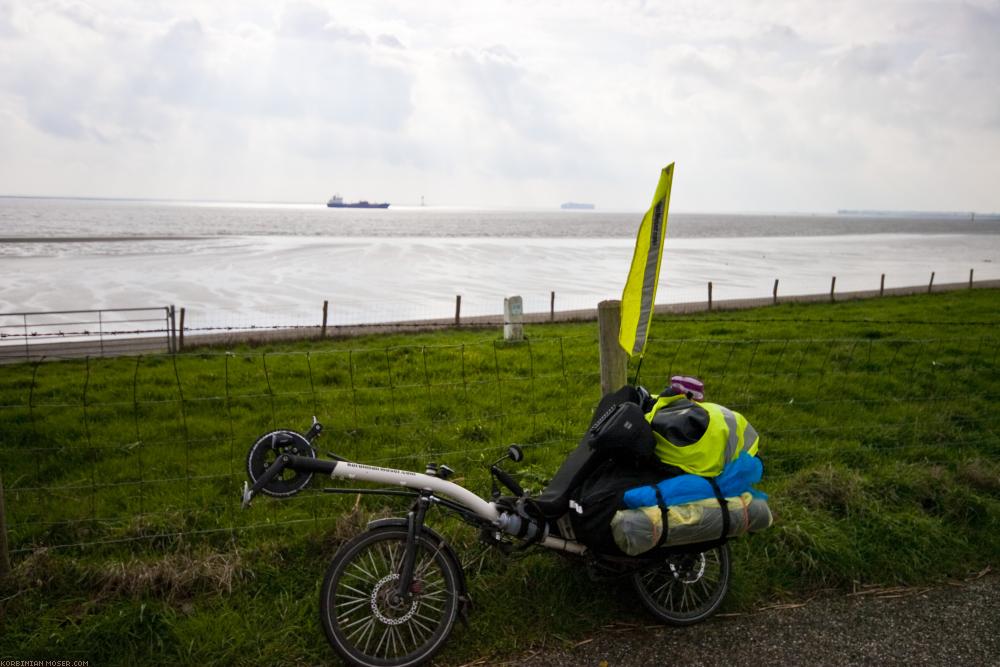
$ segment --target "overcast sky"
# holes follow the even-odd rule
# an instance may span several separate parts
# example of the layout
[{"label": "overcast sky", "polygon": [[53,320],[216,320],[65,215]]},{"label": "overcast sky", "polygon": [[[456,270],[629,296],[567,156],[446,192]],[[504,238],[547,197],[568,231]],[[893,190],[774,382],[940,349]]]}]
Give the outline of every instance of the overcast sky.
[{"label": "overcast sky", "polygon": [[553,207],[566,200],[595,202],[600,209],[640,210],[648,206],[661,166],[676,160],[673,211],[827,211],[842,208],[1000,211],[1000,1],[904,2],[874,0],[633,2],[600,0],[479,2],[444,0],[365,2],[0,0],[0,194],[322,202],[334,192],[354,198],[446,205]]}]

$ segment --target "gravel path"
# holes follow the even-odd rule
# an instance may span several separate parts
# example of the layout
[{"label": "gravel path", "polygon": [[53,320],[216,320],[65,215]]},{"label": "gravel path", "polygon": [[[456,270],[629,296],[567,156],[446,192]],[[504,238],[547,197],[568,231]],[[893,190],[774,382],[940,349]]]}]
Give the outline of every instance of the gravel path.
[{"label": "gravel path", "polygon": [[507,664],[541,667],[571,665],[602,667],[669,665],[688,667],[718,665],[727,667],[777,665],[945,665],[955,667],[971,665],[1000,667],[1000,576],[992,575],[959,584],[922,589],[895,589],[865,590],[853,595],[826,594],[802,604],[763,609],[750,614],[720,616],[686,629],[661,626],[608,628],[594,638],[565,649],[527,654]]}]

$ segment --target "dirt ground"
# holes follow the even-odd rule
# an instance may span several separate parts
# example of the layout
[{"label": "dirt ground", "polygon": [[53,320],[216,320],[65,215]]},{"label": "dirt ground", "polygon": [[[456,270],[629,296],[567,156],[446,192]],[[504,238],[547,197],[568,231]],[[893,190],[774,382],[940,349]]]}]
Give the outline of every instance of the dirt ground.
[{"label": "dirt ground", "polygon": [[[806,601],[764,607],[752,613],[717,616],[707,622],[681,629],[659,625],[606,627],[594,637],[562,649],[531,652],[503,664],[542,667],[570,665],[602,667],[646,667],[652,665],[754,667],[769,665],[895,665],[1000,666],[1000,575],[990,574],[959,582],[924,588],[863,588],[850,594],[824,593]],[[470,665],[499,664],[486,658]]]}]

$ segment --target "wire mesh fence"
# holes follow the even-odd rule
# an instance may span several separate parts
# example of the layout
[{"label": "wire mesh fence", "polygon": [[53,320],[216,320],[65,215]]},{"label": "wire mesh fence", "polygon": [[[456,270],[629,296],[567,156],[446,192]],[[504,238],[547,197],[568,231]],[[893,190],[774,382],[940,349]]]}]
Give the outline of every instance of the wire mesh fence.
[{"label": "wire mesh fence", "polygon": [[40,359],[53,353],[63,357],[107,356],[170,351],[174,350],[174,332],[173,309],[168,306],[163,307],[0,313],[0,364]]},{"label": "wire mesh fence", "polygon": [[[379,333],[501,326],[504,322],[501,298],[494,301],[453,295],[421,303],[349,299],[336,302],[324,301],[305,308],[302,303],[272,304],[266,311],[176,306],[35,313],[0,313],[0,364],[34,360],[145,354],[212,345],[226,345],[244,342],[259,343]],[[657,304],[657,314],[678,314],[720,310],[737,310],[787,303],[848,301],[875,297],[975,289],[1000,288],[1000,280],[984,280],[934,285],[932,276],[930,284],[855,291],[837,291],[833,280],[829,294],[779,294],[777,280],[771,297],[725,298],[725,289],[714,289],[710,281],[704,300]],[[523,295],[524,321],[530,323],[593,320],[597,317],[596,301],[590,296],[550,291]]]},{"label": "wire mesh fence", "polygon": [[[313,414],[327,427],[318,448],[363,463],[419,469],[428,461],[445,462],[459,471],[458,482],[485,493],[489,478],[483,463],[513,441],[524,444],[528,463],[516,471],[536,493],[579,439],[600,396],[597,335],[576,336],[539,337],[517,344],[492,339],[471,343],[279,353],[210,353],[85,359],[9,366],[0,378],[2,471],[12,554],[38,548],[211,538],[247,528],[333,519],[329,497],[314,492],[249,513],[241,512],[237,494],[245,477],[245,453],[260,435],[275,428],[307,429]],[[785,481],[817,463],[963,465],[1000,459],[996,338],[956,335],[932,338],[651,339],[641,382],[656,392],[676,373],[704,378],[709,398],[744,413],[760,431],[768,483]]]}]

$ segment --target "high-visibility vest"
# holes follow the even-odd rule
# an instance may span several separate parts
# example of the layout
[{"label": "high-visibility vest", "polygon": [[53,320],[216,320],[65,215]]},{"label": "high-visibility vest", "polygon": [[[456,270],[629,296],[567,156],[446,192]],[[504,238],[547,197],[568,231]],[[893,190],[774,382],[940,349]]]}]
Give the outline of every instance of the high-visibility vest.
[{"label": "high-visibility vest", "polygon": [[690,401],[682,394],[659,397],[646,417],[652,428],[656,442],[655,453],[661,461],[692,474],[708,477],[718,476],[728,462],[735,460],[743,451],[753,456],[757,453],[759,437],[756,431],[741,414],[715,403]]}]

